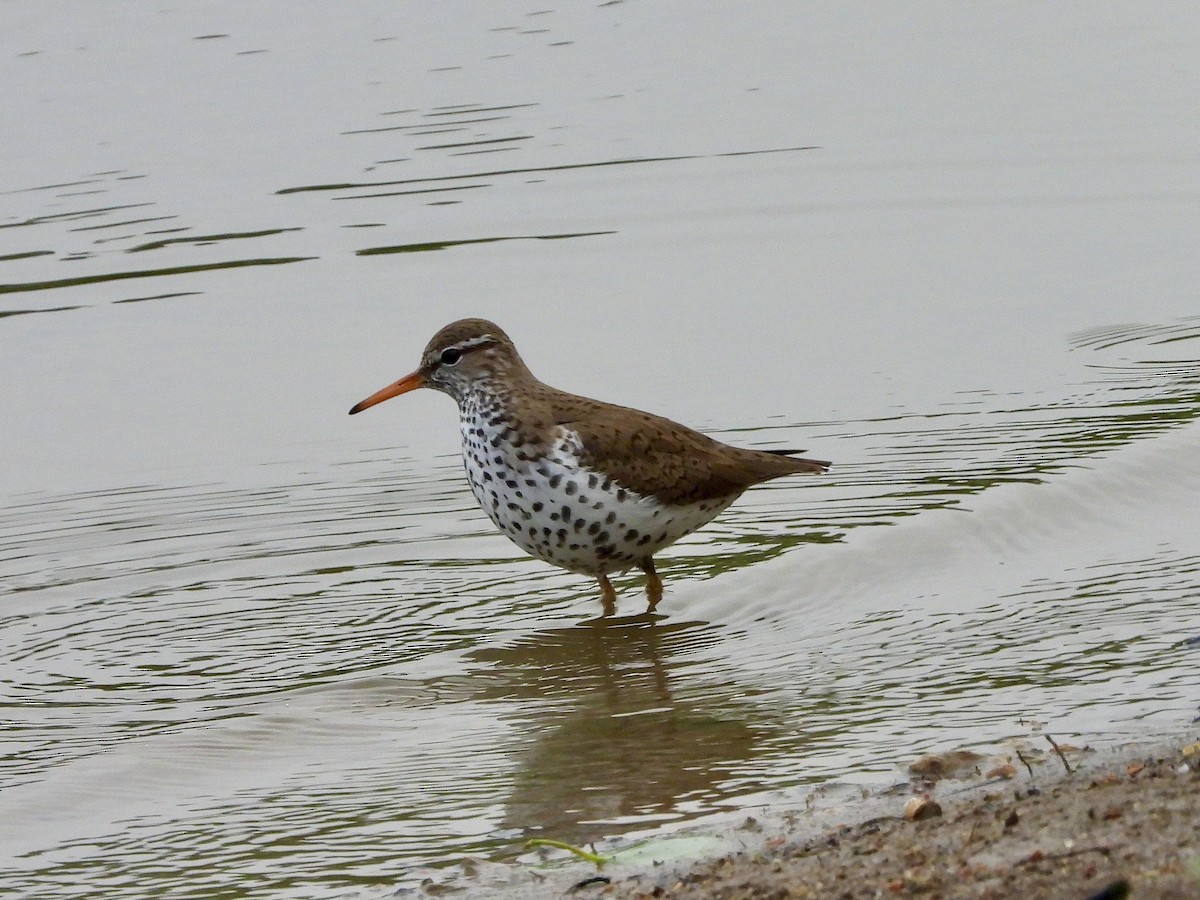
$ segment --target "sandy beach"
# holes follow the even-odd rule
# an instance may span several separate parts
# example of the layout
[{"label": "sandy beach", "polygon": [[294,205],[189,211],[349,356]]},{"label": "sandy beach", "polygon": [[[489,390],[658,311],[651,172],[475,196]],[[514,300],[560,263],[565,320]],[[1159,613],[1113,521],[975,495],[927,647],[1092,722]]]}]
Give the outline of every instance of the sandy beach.
[{"label": "sandy beach", "polygon": [[[911,786],[868,798],[860,810],[893,810],[813,835],[805,811],[767,826],[748,823],[743,829],[743,849],[693,864],[603,869],[588,875],[580,865],[569,884],[561,872],[519,892],[523,896],[593,896],[609,898],[739,898],[857,898],[918,896],[934,898],[1072,898],[1098,900],[1200,897],[1200,746],[1191,734],[1171,743],[1098,751],[1061,745],[1062,753],[1013,753],[1012,760],[961,753],[921,759]],[[939,807],[924,806],[929,817],[910,822],[903,810],[921,806],[926,797]],[[952,777],[936,777],[943,766]]]}]

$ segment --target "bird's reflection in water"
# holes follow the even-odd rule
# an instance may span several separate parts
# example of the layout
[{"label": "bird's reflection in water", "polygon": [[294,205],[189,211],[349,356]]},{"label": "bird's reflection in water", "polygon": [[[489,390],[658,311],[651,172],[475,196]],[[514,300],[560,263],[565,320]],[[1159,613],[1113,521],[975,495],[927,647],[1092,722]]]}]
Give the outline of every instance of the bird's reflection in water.
[{"label": "bird's reflection in water", "polygon": [[703,622],[661,624],[644,616],[535,633],[510,646],[476,651],[471,657],[486,666],[473,674],[490,683],[482,689],[488,700],[518,701],[511,714],[523,719],[530,746],[519,758],[515,789],[507,804],[504,825],[525,834],[579,843],[681,817],[689,811],[710,810],[724,775],[750,757],[763,731],[752,723],[755,710],[726,685],[719,690],[704,689],[712,683],[711,661],[702,667],[694,651],[720,639],[719,630]]}]

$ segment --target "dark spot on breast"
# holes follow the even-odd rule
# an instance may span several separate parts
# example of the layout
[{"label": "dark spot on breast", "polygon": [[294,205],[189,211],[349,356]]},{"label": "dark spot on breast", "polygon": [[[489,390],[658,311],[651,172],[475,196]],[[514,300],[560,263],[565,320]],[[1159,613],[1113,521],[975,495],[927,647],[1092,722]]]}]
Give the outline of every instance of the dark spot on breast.
[{"label": "dark spot on breast", "polygon": [[610,492],[612,485],[612,478],[606,478],[603,483],[601,490],[606,493]]},{"label": "dark spot on breast", "polygon": [[504,465],[504,457],[498,454],[493,457],[493,462],[497,465]]},{"label": "dark spot on breast", "polygon": [[584,519],[580,518],[576,519],[573,525],[574,530],[579,531],[583,528],[586,523]]},{"label": "dark spot on breast", "polygon": [[528,487],[533,488],[537,486],[537,482],[533,479],[525,479],[525,486]]},{"label": "dark spot on breast", "polygon": [[580,549],[580,545],[576,543],[573,543],[569,545],[569,549],[573,551],[577,551]]},{"label": "dark spot on breast", "polygon": [[601,559],[607,559],[612,557],[615,553],[615,548],[608,546],[597,546],[594,551],[597,557]]},{"label": "dark spot on breast", "polygon": [[539,501],[532,504],[532,511],[535,513],[541,512],[545,505]]},{"label": "dark spot on breast", "polygon": [[624,536],[624,541],[628,543],[636,540],[639,536],[639,532],[635,529],[629,529]]},{"label": "dark spot on breast", "polygon": [[610,535],[608,531],[601,531],[596,537],[596,542],[599,544],[603,544],[607,545],[610,541]]},{"label": "dark spot on breast", "polygon": [[625,502],[627,495],[625,489],[618,489],[616,497],[618,503]]},{"label": "dark spot on breast", "polygon": [[[494,480],[492,475],[490,471],[484,471],[482,481],[486,483]],[[475,462],[479,463],[478,458]]]},{"label": "dark spot on breast", "polygon": [[607,524],[613,524],[616,520],[617,516],[615,512],[609,512],[604,521]]},{"label": "dark spot on breast", "polygon": [[508,523],[508,528],[515,533],[521,530],[521,526],[517,522],[513,521],[513,522]]},{"label": "dark spot on breast", "polygon": [[505,480],[505,484],[511,489],[516,489],[520,483],[513,479]]},{"label": "dark spot on breast", "polygon": [[643,546],[651,541],[651,536],[648,534],[644,534],[638,541],[638,546]]},{"label": "dark spot on breast", "polygon": [[549,478],[549,487],[552,489],[557,489],[561,483],[562,477],[560,474],[556,474]]},{"label": "dark spot on breast", "polygon": [[585,504],[589,502],[588,496],[581,493],[578,498],[579,502]]},{"label": "dark spot on breast", "polygon": [[553,521],[558,521],[560,518],[559,513],[555,512],[550,514],[550,519]]},{"label": "dark spot on breast", "polygon": [[599,533],[601,526],[599,522],[593,522],[588,529],[588,533],[592,535],[596,535]]},{"label": "dark spot on breast", "polygon": [[588,474],[588,487],[591,489],[595,489],[599,481],[598,477],[594,474]]},{"label": "dark spot on breast", "polygon": [[561,545],[565,542],[568,536],[568,532],[564,529],[560,529],[556,532],[556,536],[558,544]]},{"label": "dark spot on breast", "polygon": [[578,489],[576,482],[572,481],[568,481],[564,489],[565,494],[569,496],[575,494]]},{"label": "dark spot on breast", "polygon": [[572,517],[572,508],[568,505],[563,505],[561,512],[562,517],[565,521],[569,521]]},{"label": "dark spot on breast", "polygon": [[598,511],[602,509],[604,504],[601,500],[596,502],[591,505],[593,509]]},{"label": "dark spot on breast", "polygon": [[536,526],[529,526],[528,532],[531,537],[536,537],[537,533],[537,529]]}]

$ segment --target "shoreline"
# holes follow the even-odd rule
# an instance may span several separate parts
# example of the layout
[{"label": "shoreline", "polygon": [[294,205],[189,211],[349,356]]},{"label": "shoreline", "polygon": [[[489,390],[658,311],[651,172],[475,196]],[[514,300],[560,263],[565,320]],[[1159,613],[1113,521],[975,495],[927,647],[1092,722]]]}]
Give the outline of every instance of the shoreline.
[{"label": "shoreline", "polygon": [[[1042,750],[1016,746],[1008,754],[985,756],[961,751],[920,758],[910,769],[912,783],[876,792],[833,809],[808,809],[747,819],[724,838],[724,851],[706,857],[660,863],[653,854],[673,841],[649,842],[638,852],[617,850],[604,866],[548,858],[548,868],[525,867],[518,878],[511,869],[485,894],[516,898],[565,897],[773,900],[780,898],[936,897],[941,898],[1077,898],[1087,900],[1200,898],[1200,730],[1194,724],[1173,740],[1124,744],[1097,750],[1060,745]],[[501,872],[486,865],[478,873],[486,882]],[[929,816],[913,821],[903,818],[906,807]],[[483,885],[457,884],[470,894]],[[928,797],[932,806],[912,798]]]}]

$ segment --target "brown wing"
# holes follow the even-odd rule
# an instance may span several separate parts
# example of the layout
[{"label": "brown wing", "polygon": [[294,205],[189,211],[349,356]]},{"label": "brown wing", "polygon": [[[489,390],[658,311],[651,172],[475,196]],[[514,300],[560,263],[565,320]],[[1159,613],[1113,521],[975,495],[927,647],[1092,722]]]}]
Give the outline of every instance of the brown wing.
[{"label": "brown wing", "polygon": [[829,463],[732,447],[670,420],[649,413],[563,394],[555,412],[555,422],[579,434],[584,464],[608,474],[620,484],[643,495],[652,495],[667,503],[685,503],[735,497],[751,486],[783,475],[825,472]]}]

